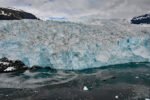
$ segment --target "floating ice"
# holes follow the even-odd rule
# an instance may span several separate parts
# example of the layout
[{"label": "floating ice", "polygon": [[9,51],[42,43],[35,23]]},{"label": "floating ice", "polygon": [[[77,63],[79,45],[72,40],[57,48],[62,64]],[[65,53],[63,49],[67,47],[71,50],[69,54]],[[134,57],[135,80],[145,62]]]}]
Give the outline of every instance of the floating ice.
[{"label": "floating ice", "polygon": [[145,98],[145,100],[150,100],[149,98]]},{"label": "floating ice", "polygon": [[86,86],[84,86],[83,89],[84,91],[88,91],[88,87]]},{"label": "floating ice", "polygon": [[139,79],[139,76],[134,77],[137,79]]},{"label": "floating ice", "polygon": [[120,96],[115,96],[115,99],[118,99],[119,97]]},{"label": "floating ice", "polygon": [[120,20],[101,20],[100,23],[102,24],[95,24],[66,22],[48,21],[41,21],[23,20],[21,21],[1,21],[0,26],[0,58],[5,57],[12,60],[19,60],[23,61],[26,65],[31,67],[35,65],[46,67],[48,66],[53,68],[60,69],[70,69],[76,70],[80,69],[93,68],[110,65],[126,63],[133,62],[150,62],[150,27],[144,27],[130,24],[124,21]]}]

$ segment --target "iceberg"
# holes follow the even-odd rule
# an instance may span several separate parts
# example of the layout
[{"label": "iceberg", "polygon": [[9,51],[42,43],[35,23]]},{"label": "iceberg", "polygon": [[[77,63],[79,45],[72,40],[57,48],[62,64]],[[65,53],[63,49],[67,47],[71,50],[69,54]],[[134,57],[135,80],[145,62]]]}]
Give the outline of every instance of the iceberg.
[{"label": "iceberg", "polygon": [[123,20],[103,20],[96,22],[99,24],[77,22],[79,23],[71,22],[50,21],[32,20],[23,20],[17,21],[1,21],[0,26],[0,58],[6,57],[12,60],[19,60],[23,62],[27,66],[31,67],[35,65],[45,67],[49,67],[57,69],[74,70],[78,70],[90,68],[94,68],[111,65],[118,64],[133,62],[150,62],[150,26],[145,27],[141,25],[133,25]]}]

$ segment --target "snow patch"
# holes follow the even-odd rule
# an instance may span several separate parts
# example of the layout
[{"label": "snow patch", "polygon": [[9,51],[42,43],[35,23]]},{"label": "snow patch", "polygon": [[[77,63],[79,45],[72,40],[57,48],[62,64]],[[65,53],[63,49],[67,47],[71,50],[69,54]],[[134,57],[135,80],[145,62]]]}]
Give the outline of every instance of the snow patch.
[{"label": "snow patch", "polygon": [[14,71],[16,69],[13,67],[9,67],[3,71],[7,72]]},{"label": "snow patch", "polygon": [[0,62],[0,64],[5,65],[9,65],[9,63],[7,62]]}]

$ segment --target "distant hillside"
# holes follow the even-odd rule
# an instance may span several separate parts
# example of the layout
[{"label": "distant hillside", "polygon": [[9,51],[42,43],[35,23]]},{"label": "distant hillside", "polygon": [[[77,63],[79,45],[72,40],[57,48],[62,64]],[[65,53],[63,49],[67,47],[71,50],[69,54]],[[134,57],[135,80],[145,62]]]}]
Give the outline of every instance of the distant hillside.
[{"label": "distant hillside", "polygon": [[131,21],[132,24],[150,24],[150,14],[144,14],[146,15],[137,16],[139,17],[134,17]]},{"label": "distant hillside", "polygon": [[0,8],[0,20],[15,20],[28,19],[38,19],[36,20],[40,19],[38,18],[34,15],[30,13],[20,10],[16,10],[8,8]]}]

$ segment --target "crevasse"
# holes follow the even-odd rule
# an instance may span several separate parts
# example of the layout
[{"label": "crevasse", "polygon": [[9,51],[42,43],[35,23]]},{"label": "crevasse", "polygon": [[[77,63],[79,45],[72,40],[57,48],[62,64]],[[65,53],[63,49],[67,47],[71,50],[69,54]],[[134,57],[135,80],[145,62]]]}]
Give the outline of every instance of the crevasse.
[{"label": "crevasse", "polygon": [[50,67],[58,69],[71,69],[76,70],[81,69],[101,67],[103,66],[133,62],[150,62],[150,26],[145,27],[141,25],[132,25],[122,20],[102,20],[97,23],[99,24],[78,23],[68,22],[46,21],[42,21],[22,20],[20,21],[0,21],[0,58],[6,57],[12,60],[20,60],[24,62],[27,66],[31,67],[34,65],[45,67],[49,66]]}]

